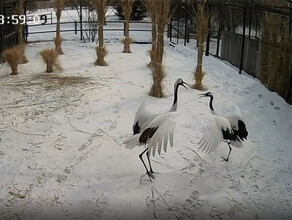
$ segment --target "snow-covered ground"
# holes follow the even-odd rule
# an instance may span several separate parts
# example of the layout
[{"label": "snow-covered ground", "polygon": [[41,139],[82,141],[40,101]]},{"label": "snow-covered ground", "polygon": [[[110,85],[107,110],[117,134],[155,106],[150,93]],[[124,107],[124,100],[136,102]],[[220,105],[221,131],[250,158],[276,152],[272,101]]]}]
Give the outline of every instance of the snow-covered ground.
[{"label": "snow-covered ground", "polygon": [[[229,162],[222,162],[221,156],[227,156],[228,150],[226,143],[221,143],[216,154],[206,155],[198,150],[198,143],[209,121],[210,115],[208,100],[198,98],[199,91],[179,88],[178,111],[179,115],[176,119],[174,146],[160,156],[151,157],[156,179],[151,183],[145,174],[145,170],[138,156],[144,148],[138,146],[132,150],[125,149],[122,143],[131,133],[135,113],[143,100],[147,100],[149,110],[157,113],[167,111],[172,104],[174,83],[179,76],[188,83],[193,84],[193,71],[196,65],[196,51],[180,45],[173,47],[166,42],[164,63],[167,76],[163,81],[166,97],[159,99],[147,96],[153,80],[150,71],[145,65],[150,61],[147,52],[152,45],[132,44],[132,54],[122,54],[122,33],[108,32],[106,36],[108,54],[105,59],[109,65],[105,67],[95,66],[95,43],[81,43],[75,33],[64,33],[63,49],[65,54],[59,58],[65,71],[45,74],[45,67],[38,54],[41,49],[53,47],[53,42],[34,42],[27,45],[26,55],[30,62],[19,67],[19,75],[11,77],[8,65],[0,65],[0,219],[42,219],[46,218],[65,219],[111,218],[130,219],[152,219],[156,218],[187,219],[235,219],[239,218],[250,219],[292,219],[292,108],[277,94],[269,91],[258,81],[244,74],[240,75],[234,67],[213,57],[204,57],[204,68],[207,73],[204,79],[204,85],[215,95],[214,108],[221,112],[228,111],[234,105],[239,106],[243,112],[249,135],[242,149],[233,148]],[[31,41],[53,38],[53,34],[31,36]],[[132,37],[148,40],[149,36],[142,32],[133,32]]]}]

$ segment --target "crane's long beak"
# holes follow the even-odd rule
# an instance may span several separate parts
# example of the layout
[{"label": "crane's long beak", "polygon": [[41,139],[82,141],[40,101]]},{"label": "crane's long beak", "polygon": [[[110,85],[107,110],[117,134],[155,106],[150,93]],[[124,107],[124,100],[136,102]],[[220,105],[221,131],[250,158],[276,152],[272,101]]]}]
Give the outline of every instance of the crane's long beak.
[{"label": "crane's long beak", "polygon": [[188,88],[184,85],[189,85],[187,86],[191,87],[188,83],[184,82],[183,81],[182,86],[187,89]]}]

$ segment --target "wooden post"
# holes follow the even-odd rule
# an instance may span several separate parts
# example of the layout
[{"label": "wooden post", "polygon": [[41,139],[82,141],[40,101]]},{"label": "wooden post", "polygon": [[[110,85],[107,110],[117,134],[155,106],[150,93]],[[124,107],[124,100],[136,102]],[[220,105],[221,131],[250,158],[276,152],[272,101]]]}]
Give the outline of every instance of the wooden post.
[{"label": "wooden post", "polygon": [[219,20],[218,18],[219,25],[219,29],[217,33],[217,40],[216,53],[215,57],[219,57],[219,49],[220,45],[221,33],[222,26],[221,25],[221,4],[219,7],[219,16],[218,14]]},{"label": "wooden post", "polygon": [[177,24],[177,45],[179,41],[179,39],[180,31],[179,33],[180,29],[179,31],[180,27],[180,22],[179,24],[180,18],[180,4],[177,8],[177,13],[178,11],[177,15],[178,13]]},{"label": "wooden post", "polygon": [[82,18],[82,0],[80,0],[80,40],[84,39],[83,38],[83,30],[82,21],[83,23]]},{"label": "wooden post", "polygon": [[251,32],[252,18],[252,6],[250,6],[249,20],[249,36],[248,34],[249,40],[251,36]]},{"label": "wooden post", "polygon": [[184,40],[184,46],[186,46],[187,40],[187,34],[188,22],[187,17],[188,19],[187,12],[187,3],[185,0],[185,8],[184,6],[185,12],[185,18],[184,19],[185,23],[185,27]]},{"label": "wooden post", "polygon": [[208,14],[207,12],[208,16],[208,33],[207,37],[206,48],[205,55],[208,56],[209,56],[210,41],[210,37],[211,21],[211,15],[210,17],[211,11],[211,6],[212,5],[208,4]]},{"label": "wooden post", "polygon": [[244,12],[243,21],[243,29],[242,40],[241,53],[240,64],[239,73],[240,75],[243,67],[243,65],[244,52],[245,40],[245,35],[246,19],[246,9],[244,6],[244,9],[243,14]]}]

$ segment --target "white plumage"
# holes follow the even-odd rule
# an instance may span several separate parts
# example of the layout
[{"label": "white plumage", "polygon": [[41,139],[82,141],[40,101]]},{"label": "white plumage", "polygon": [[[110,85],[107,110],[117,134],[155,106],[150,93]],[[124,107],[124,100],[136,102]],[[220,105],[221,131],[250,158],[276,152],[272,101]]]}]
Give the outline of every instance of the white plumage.
[{"label": "white plumage", "polygon": [[[171,147],[173,146],[173,136],[175,125],[174,118],[177,117],[178,113],[174,112],[170,112],[162,114],[158,115],[146,123],[145,124],[142,128],[142,132],[133,136],[127,138],[124,142],[126,148],[128,149],[132,149],[136,146],[142,145],[145,144],[148,152],[154,156],[155,156],[156,148],[160,156],[161,152],[162,145],[165,152],[166,152],[169,140]],[[146,133],[151,129],[156,129],[156,130],[150,138],[150,133]]]},{"label": "white plumage", "polygon": [[[174,98],[173,103],[170,109],[167,113],[159,114],[154,114],[150,112],[146,109],[146,105],[145,101],[143,101],[136,113],[133,125],[133,132],[134,136],[127,138],[124,142],[126,148],[131,149],[138,145],[146,144],[146,148],[139,156],[146,170],[146,174],[148,175],[150,180],[154,178],[150,160],[149,156],[151,152],[154,157],[156,152],[161,155],[162,146],[166,153],[168,142],[169,141],[171,146],[173,146],[173,135],[175,126],[175,122],[172,120],[178,115],[174,112],[177,110],[178,100],[178,89],[180,85],[186,88],[185,84],[189,85],[180,78],[174,83]],[[149,163],[150,171],[148,169],[142,157],[145,152]]]},{"label": "white plumage", "polygon": [[[159,115],[160,114],[154,114],[148,111],[146,107],[146,103],[147,102],[143,101],[137,111],[135,117],[133,125],[133,134],[136,134],[141,132],[141,129],[147,121],[152,119]],[[178,100],[178,90],[179,86],[182,86],[186,88],[185,84],[188,85],[190,85],[186,83],[180,78],[178,79],[177,79],[174,85],[174,98],[173,103],[169,111],[167,112],[174,112],[177,110]]]},{"label": "white plumage", "polygon": [[223,139],[223,136],[222,129],[227,132],[231,133],[232,135],[233,131],[232,128],[229,122],[226,118],[220,116],[214,115],[213,115],[209,125],[203,137],[198,144],[200,145],[199,149],[208,154],[216,150],[218,146]]},{"label": "white plumage", "polygon": [[229,147],[229,152],[227,158],[222,158],[227,161],[228,161],[231,151],[231,145],[235,147],[242,147],[242,142],[246,139],[248,134],[245,123],[244,124],[243,116],[239,108],[235,106],[236,114],[226,117],[220,116],[214,111],[213,104],[213,96],[211,92],[206,93],[201,95],[203,97],[210,97],[209,106],[213,117],[203,137],[199,143],[199,149],[209,154],[211,152],[216,150],[221,141],[225,140]]}]

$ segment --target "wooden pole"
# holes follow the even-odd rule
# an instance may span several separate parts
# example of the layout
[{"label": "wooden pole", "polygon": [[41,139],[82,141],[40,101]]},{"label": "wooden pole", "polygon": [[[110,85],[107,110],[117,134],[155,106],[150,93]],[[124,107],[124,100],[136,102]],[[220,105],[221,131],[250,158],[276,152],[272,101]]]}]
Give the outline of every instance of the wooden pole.
[{"label": "wooden pole", "polygon": [[241,53],[240,64],[239,73],[240,75],[243,67],[243,65],[244,52],[245,42],[245,35],[246,19],[246,9],[244,6],[244,9],[243,14],[244,12],[243,21],[243,29],[242,40]]}]

